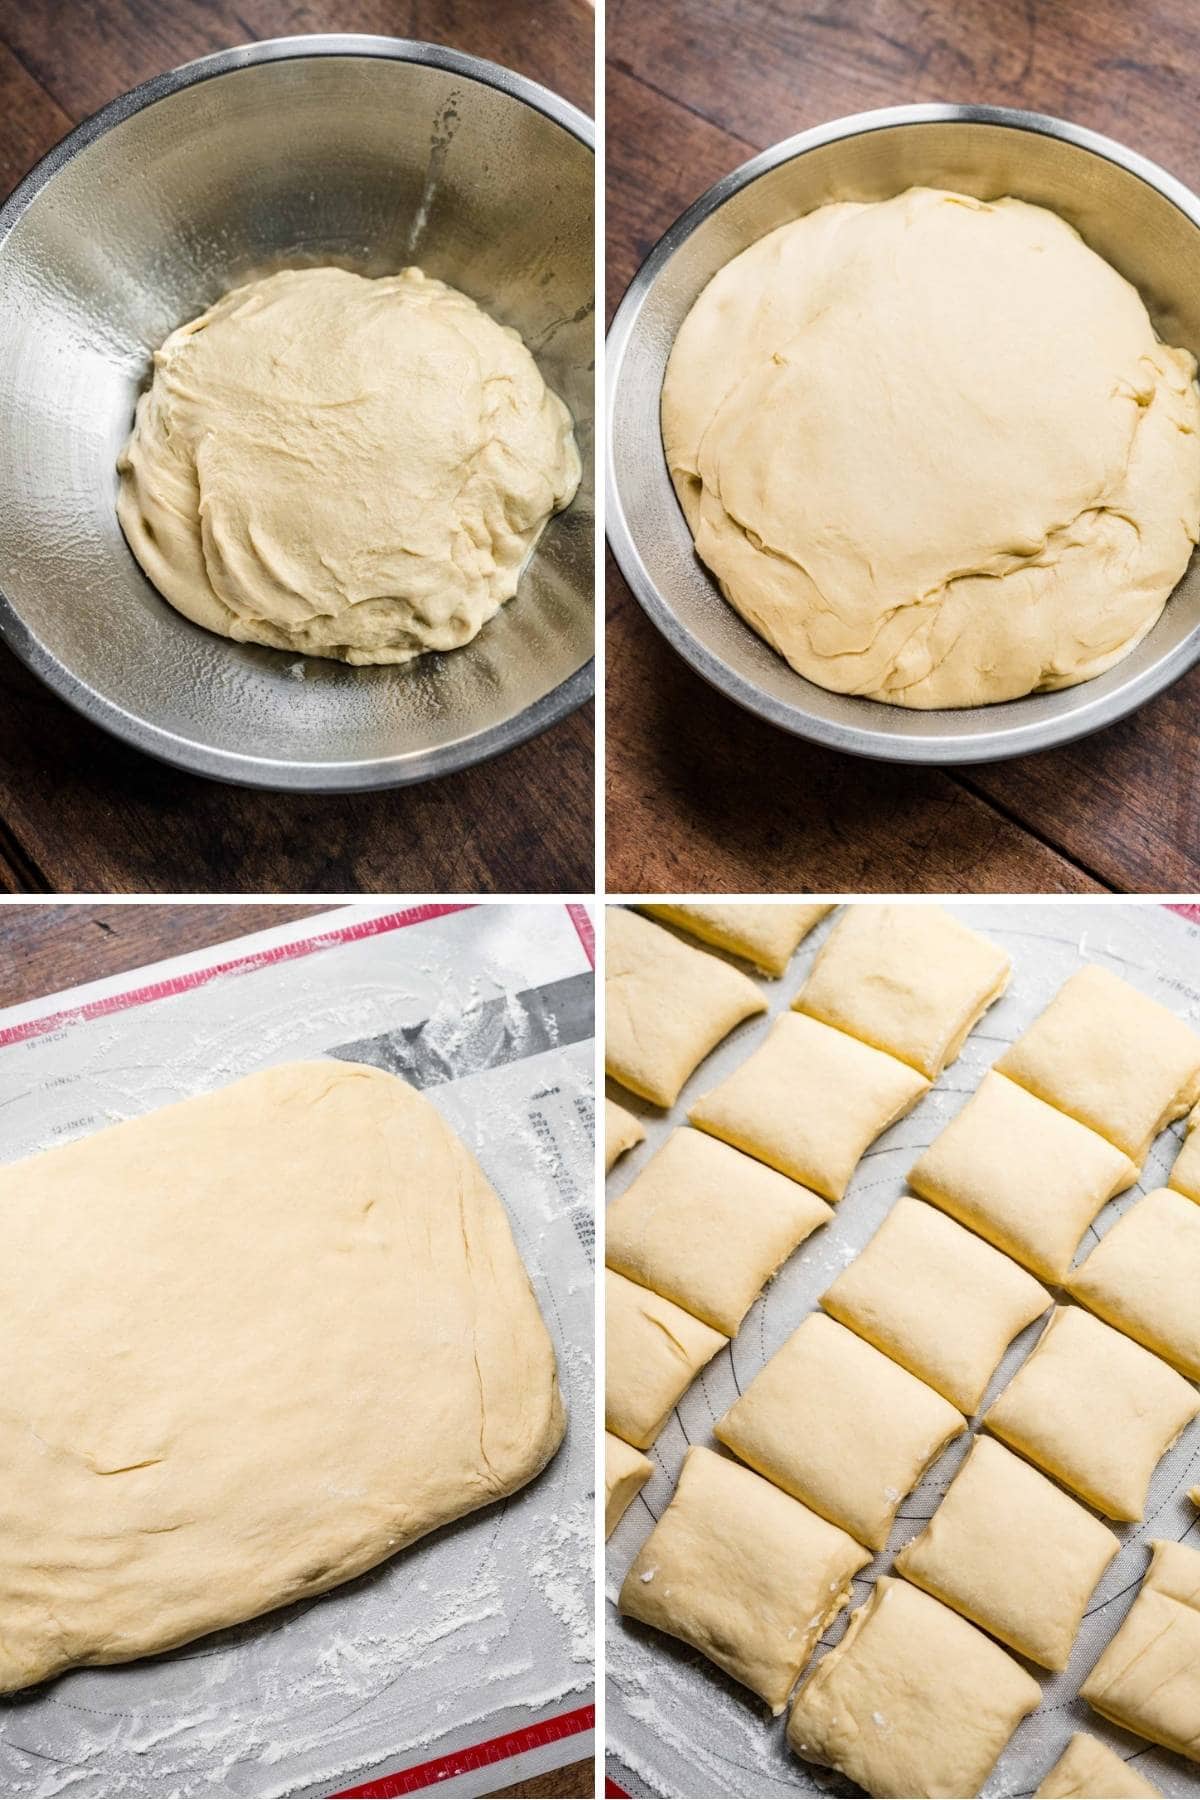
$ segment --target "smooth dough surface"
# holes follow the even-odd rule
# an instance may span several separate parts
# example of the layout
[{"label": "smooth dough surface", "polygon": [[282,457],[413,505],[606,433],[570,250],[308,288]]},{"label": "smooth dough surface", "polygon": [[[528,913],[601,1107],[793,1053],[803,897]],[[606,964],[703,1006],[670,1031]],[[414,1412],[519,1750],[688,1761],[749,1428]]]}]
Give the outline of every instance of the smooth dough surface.
[{"label": "smooth dough surface", "polygon": [[605,908],[606,1070],[633,1092],[661,1107],[672,1106],[693,1070],[738,1023],[767,1009],[766,999],[752,980],[717,957],[683,943],[669,931],[623,906]]},{"label": "smooth dough surface", "polygon": [[1200,409],[1191,354],[1159,343],[1139,294],[1054,213],[1008,197],[987,203],[959,194],[915,188],[886,202],[830,204],[775,230],[728,263],[705,288],[678,333],[667,369],[661,409],[666,460],[697,547],[731,604],[803,675],[827,688],[915,707],[958,707],[993,702],[1085,681],[1120,660],[1149,630],[1187,566],[1200,521]]},{"label": "smooth dough surface", "polygon": [[1099,1714],[1124,1728],[1200,1763],[1200,1552],[1174,1541],[1154,1540],[1152,1560],[1139,1593],[1125,1621],[1084,1682],[1080,1694]]},{"label": "smooth dough surface", "polygon": [[605,1398],[606,1428],[640,1450],[648,1449],[699,1370],[727,1343],[728,1339],[669,1300],[635,1284],[613,1270],[606,1270],[606,1379]]},{"label": "smooth dough surface", "polygon": [[1164,1361],[1076,1305],[1057,1308],[1031,1355],[983,1417],[988,1429],[1113,1520],[1132,1522],[1142,1519],[1151,1478],[1158,1462],[1186,1424],[1200,1412],[1200,1394]]},{"label": "smooth dough surface", "polygon": [[912,1796],[975,1797],[1021,1719],[1036,1708],[1042,1698],[1039,1684],[1011,1657],[955,1612],[901,1579],[881,1577],[867,1602],[853,1613],[844,1637],[816,1665],[797,1693],[786,1732],[790,1746],[803,1759],[837,1768],[877,1800],[911,1800]]},{"label": "smooth dough surface", "polygon": [[1075,1733],[1063,1754],[1035,1791],[1035,1800],[1138,1800],[1142,1797],[1161,1797],[1161,1791],[1107,1745],[1086,1733]]},{"label": "smooth dough surface", "polygon": [[1196,1105],[1189,1114],[1184,1142],[1168,1178],[1168,1186],[1182,1193],[1195,1202],[1200,1202],[1200,1131],[1196,1130],[1200,1122],[1200,1105]]},{"label": "smooth dough surface", "polygon": [[763,1045],[715,1089],[688,1110],[692,1123],[799,1181],[830,1201],[840,1200],[863,1153],[884,1130],[909,1111],[928,1090],[929,1082],[900,1061],[802,1013],[789,1012],[776,1019]]},{"label": "smooth dough surface", "polygon": [[565,1426],[553,1351],[501,1205],[475,1161],[428,1100],[398,1079],[372,1068],[331,1061],[283,1065],[0,1171],[0,1590],[6,1595],[0,1643],[0,1692],[21,1688],[74,1665],[116,1663],[163,1650],[348,1580],[440,1525],[519,1488],[545,1465]]},{"label": "smooth dough surface", "polygon": [[645,1455],[606,1429],[605,1436],[605,1538],[610,1537],[629,1506],[653,1473],[653,1465]]},{"label": "smooth dough surface", "polygon": [[1088,965],[1070,977],[1032,1026],[997,1060],[994,1069],[1101,1135],[1141,1166],[1156,1135],[1164,1126],[1187,1113],[1200,1097],[1200,1037],[1171,1011],[1102,966]]},{"label": "smooth dough surface", "polygon": [[640,1120],[628,1110],[606,1097],[605,1102],[605,1170],[609,1172],[620,1157],[645,1139],[645,1132]]},{"label": "smooth dough surface", "polygon": [[1145,1196],[1117,1220],[1067,1282],[1070,1292],[1099,1316],[1167,1360],[1192,1380],[1200,1380],[1200,1205],[1170,1189],[1158,1189]]},{"label": "smooth dough surface", "polygon": [[845,1533],[749,1470],[701,1446],[694,1446],[686,1457],[674,1497],[624,1578],[619,1601],[620,1611],[686,1642],[763,1698],[777,1716],[824,1628],[849,1601],[851,1579],[870,1559],[868,1552]]},{"label": "smooth dough surface", "polygon": [[198,318],[174,331],[155,354],[152,384],[139,400],[132,434],[121,455],[118,515],[133,554],[164,597],[188,618],[226,637],[360,664],[393,663],[466,644],[515,591],[526,559],[549,517],[570,502],[581,478],[571,419],[517,334],[493,320],[465,295],[412,267],[377,280],[324,267],[280,272],[234,289]]},{"label": "smooth dough surface", "polygon": [[878,905],[860,902],[847,907],[816,958],[808,979],[793,1004],[798,1009],[891,1054],[933,1080],[956,1058],[966,1037],[1007,986],[1011,965],[1009,955],[940,907],[923,905]]},{"label": "smooth dough surface", "polygon": [[884,1547],[899,1504],[949,1442],[967,1428],[964,1417],[936,1392],[834,1320],[816,1312],[808,1316],[713,1428],[717,1437],[753,1468],[876,1551]]},{"label": "smooth dough surface", "polygon": [[747,903],[732,902],[724,904],[648,903],[641,910],[673,924],[697,938],[745,958],[770,976],[781,976],[801,941],[832,908],[832,904]]},{"label": "smooth dough surface", "polygon": [[1054,1671],[1065,1669],[1092,1591],[1121,1546],[1115,1534],[1035,1468],[992,1439],[980,1435],[926,1528],[895,1556],[895,1570],[1036,1663]]},{"label": "smooth dough surface", "polygon": [[1052,1304],[1049,1292],[1015,1262],[936,1209],[905,1195],[894,1205],[868,1245],[821,1297],[825,1311],[938,1391],[964,1414],[974,1414],[1009,1342]]},{"label": "smooth dough surface", "polygon": [[827,1204],[804,1187],[715,1138],[685,1127],[675,1131],[629,1186],[606,1210],[605,1251],[607,1264],[629,1278],[664,1295],[727,1336],[734,1337],[757,1294],[795,1247],[833,1216]]},{"label": "smooth dough surface", "polygon": [[923,1154],[908,1174],[911,1188],[1049,1282],[1060,1283],[1066,1275],[1084,1232],[1110,1198],[1136,1182],[1138,1170],[1128,1157],[1102,1137],[997,1073],[988,1071],[975,1094]]}]

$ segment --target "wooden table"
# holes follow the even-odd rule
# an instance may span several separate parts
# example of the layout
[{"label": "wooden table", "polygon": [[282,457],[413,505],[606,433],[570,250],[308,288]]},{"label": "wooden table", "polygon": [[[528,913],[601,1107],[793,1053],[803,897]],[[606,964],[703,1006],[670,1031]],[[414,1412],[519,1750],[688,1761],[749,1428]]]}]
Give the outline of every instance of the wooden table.
[{"label": "wooden table", "polygon": [[[940,772],[866,763],[788,738],[715,693],[666,645],[612,568],[608,585],[607,687],[608,887],[618,891],[1190,891],[1200,888],[1200,771],[1194,722],[1200,707],[1200,667],[1125,721],[1072,747],[999,764]],[[711,183],[764,147],[820,122],[869,108],[914,101],[988,102],[1049,112],[1115,136],[1200,188],[1200,118],[1194,101],[1200,58],[1200,10],[1188,0],[900,0],[655,0],[609,0],[607,17],[608,297],[611,309],[664,228]]]},{"label": "wooden table", "polygon": [[[266,904],[243,905],[69,904],[0,904],[0,1007],[12,1005],[87,982],[296,920],[328,908],[308,905]],[[495,1792],[499,1795],[569,1799],[594,1793],[594,1764],[589,1759]]]},{"label": "wooden table", "polygon": [[[8,653],[0,652],[0,892],[294,893],[591,891],[593,884],[593,719],[590,705],[532,741],[485,765],[426,785],[370,795],[306,796],[235,789],[173,770],[120,744],[57,700]],[[252,39],[325,31],[363,32],[431,39],[504,63],[592,111],[594,16],[583,0],[289,0],[5,0],[0,0],[0,194],[6,194],[27,169],[74,125],[130,86],[185,60]]]}]

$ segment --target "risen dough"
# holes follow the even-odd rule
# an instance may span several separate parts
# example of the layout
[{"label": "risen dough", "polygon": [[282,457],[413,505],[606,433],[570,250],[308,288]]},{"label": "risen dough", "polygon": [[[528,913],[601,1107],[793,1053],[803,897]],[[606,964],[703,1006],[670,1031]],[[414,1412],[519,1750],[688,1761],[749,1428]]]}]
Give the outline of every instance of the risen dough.
[{"label": "risen dough", "polygon": [[642,909],[679,927],[693,936],[741,956],[774,977],[782,974],[801,940],[833,907],[829,904],[807,904],[730,902],[723,904],[646,904]]},{"label": "risen dough", "polygon": [[1184,1142],[1168,1178],[1170,1187],[1182,1193],[1195,1202],[1200,1202],[1200,1132],[1197,1128],[1200,1123],[1200,1105],[1194,1107],[1188,1117]]},{"label": "risen dough", "polygon": [[606,1270],[606,1380],[605,1397],[607,1429],[642,1451],[650,1446],[698,1371],[728,1342],[727,1338],[670,1301],[630,1281],[612,1270]]},{"label": "risen dough", "polygon": [[1119,1218],[1068,1281],[1070,1292],[1099,1316],[1167,1360],[1193,1381],[1200,1380],[1200,1206],[1169,1188],[1152,1191]]},{"label": "risen dough", "polygon": [[628,1151],[644,1140],[645,1132],[639,1119],[625,1108],[606,1098],[605,1103],[605,1164],[606,1172],[610,1171],[618,1159]]},{"label": "risen dough", "polygon": [[1200,1552],[1173,1541],[1152,1541],[1152,1560],[1133,1608],[1079,1690],[1082,1698],[1103,1716],[1122,1727],[1200,1763]]},{"label": "risen dough", "polygon": [[0,1171],[0,1464],[4,1469],[0,1539],[0,1691],[18,1689],[76,1664],[117,1663],[167,1648],[350,1579],[440,1525],[521,1487],[548,1461],[564,1431],[554,1355],[502,1208],[474,1160],[427,1100],[396,1078],[360,1065],[320,1062],[285,1065]]},{"label": "risen dough", "polygon": [[1141,1797],[1161,1797],[1161,1790],[1144,1778],[1132,1765],[1103,1743],[1086,1733],[1074,1733],[1064,1754],[1043,1779],[1036,1791],[1035,1800],[1137,1800]]},{"label": "risen dough", "polygon": [[1138,293],[1052,212],[1008,198],[986,203],[960,194],[914,189],[884,203],[828,205],[774,231],[727,264],[706,287],[678,333],[664,382],[662,416],[666,459],[700,554],[737,610],[801,673],[825,687],[916,707],[971,706],[1083,681],[1117,662],[1150,629],[1187,565],[1200,520],[1200,409],[1191,354],[1159,343]]},{"label": "risen dough", "polygon": [[461,293],[413,268],[372,281],[331,266],[278,273],[235,289],[196,319],[174,331],[155,355],[153,383],[138,403],[133,433],[120,458],[119,521],[141,566],[167,600],[192,620],[227,637],[357,663],[396,663],[465,644],[516,590],[522,567],[546,520],[573,497],[581,474],[569,413],[545,384],[524,343]]},{"label": "risen dough", "polygon": [[632,1502],[653,1472],[653,1465],[647,1457],[612,1433],[605,1431],[605,1538],[609,1537]]}]

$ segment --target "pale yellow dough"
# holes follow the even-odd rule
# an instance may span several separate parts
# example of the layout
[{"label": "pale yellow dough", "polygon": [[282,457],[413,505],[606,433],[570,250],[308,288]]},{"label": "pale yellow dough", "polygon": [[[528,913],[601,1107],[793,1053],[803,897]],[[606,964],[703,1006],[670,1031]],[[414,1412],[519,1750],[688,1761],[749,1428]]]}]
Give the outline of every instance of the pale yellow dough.
[{"label": "pale yellow dough", "polygon": [[1057,1308],[1033,1352],[983,1418],[987,1428],[1113,1520],[1133,1522],[1143,1516],[1150,1480],[1160,1458],[1200,1409],[1200,1393],[1158,1357],[1077,1306]]},{"label": "pale yellow dough", "polygon": [[629,1506],[653,1473],[653,1465],[647,1457],[606,1429],[605,1436],[605,1538],[610,1537]]},{"label": "pale yellow dough", "polygon": [[643,905],[642,910],[674,925],[699,939],[745,958],[768,975],[781,976],[800,942],[833,907],[829,904],[807,904],[730,902],[725,904],[656,903]]},{"label": "pale yellow dough", "polygon": [[818,955],[808,979],[793,1004],[798,1009],[891,1054],[933,1080],[958,1056],[967,1035],[1006,988],[1012,963],[1007,953],[936,905],[877,905],[861,902],[848,906]]},{"label": "pale yellow dough", "polygon": [[906,1196],[897,1201],[868,1245],[823,1295],[821,1305],[830,1314],[936,1390],[967,1415],[975,1412],[1009,1342],[1052,1304],[1049,1292],[1014,1262],[938,1210]]},{"label": "pale yellow dough", "polygon": [[1169,1188],[1151,1192],[1117,1220],[1068,1281],[1069,1291],[1099,1316],[1167,1360],[1192,1380],[1200,1380],[1200,1206]]},{"label": "pale yellow dough", "polygon": [[605,1271],[606,1316],[606,1428],[642,1451],[652,1444],[695,1375],[727,1343],[727,1338],[668,1300],[632,1282],[612,1270]]},{"label": "pale yellow dough", "polygon": [[763,1045],[712,1092],[704,1096],[688,1110],[692,1123],[808,1186],[830,1201],[840,1200],[863,1153],[884,1130],[909,1111],[928,1090],[929,1082],[903,1063],[801,1013],[790,1012],[776,1019]]},{"label": "pale yellow dough", "polygon": [[1035,1791],[1035,1800],[1139,1800],[1143,1797],[1161,1797],[1161,1791],[1107,1745],[1086,1733],[1075,1733],[1063,1754]]},{"label": "pale yellow dough", "polygon": [[201,316],[173,332],[155,354],[153,381],[138,403],[133,432],[119,459],[118,518],[136,558],[162,595],[188,618],[225,637],[358,664],[393,663],[466,644],[515,592],[525,561],[549,517],[571,501],[581,477],[570,414],[545,383],[519,335],[493,320],[465,295],[413,267],[376,280],[321,266],[277,273],[232,290]]},{"label": "pale yellow dough", "polygon": [[606,1070],[629,1090],[662,1107],[672,1106],[693,1070],[738,1023],[766,1009],[767,1002],[753,980],[717,957],[683,943],[669,931],[621,906],[608,906],[605,913]]},{"label": "pale yellow dough", "polygon": [[848,1602],[852,1578],[871,1558],[851,1537],[751,1472],[701,1446],[687,1453],[675,1495],[625,1577],[619,1603],[621,1612],[685,1641],[765,1700],[775,1715],[781,1713],[793,1684],[825,1627]]},{"label": "pale yellow dough", "polygon": [[606,1098],[605,1103],[605,1172],[610,1171],[617,1160],[645,1138],[645,1131],[639,1119],[625,1108]]},{"label": "pale yellow dough", "polygon": [[827,1204],[805,1188],[720,1141],[696,1130],[678,1129],[629,1186],[606,1210],[605,1240],[607,1265],[633,1280],[664,1295],[727,1336],[734,1336],[758,1293],[780,1265],[804,1239],[833,1216]]},{"label": "pale yellow dough", "polygon": [[1008,197],[986,203],[960,194],[915,188],[886,202],[830,204],[775,230],[728,263],[705,288],[680,329],[668,365],[661,408],[666,459],[697,547],[731,603],[801,674],[827,688],[915,707],[960,707],[1086,681],[1126,655],[1153,625],[1187,565],[1200,522],[1200,409],[1191,354],[1159,343],[1139,294],[1053,213]]},{"label": "pale yellow dough", "polygon": [[1194,1202],[1200,1202],[1200,1132],[1196,1129],[1200,1121],[1200,1105],[1196,1105],[1188,1116],[1185,1139],[1168,1178],[1169,1186],[1185,1195]]},{"label": "pale yellow dough", "polygon": [[1173,1541],[1152,1541],[1152,1559],[1136,1601],[1116,1635],[1083,1683],[1080,1696],[1105,1718],[1124,1728],[1200,1763],[1200,1552]]},{"label": "pale yellow dough", "polygon": [[882,1576],[867,1602],[853,1613],[843,1639],[817,1663],[797,1692],[786,1732],[791,1749],[805,1760],[837,1768],[877,1800],[907,1800],[928,1795],[956,1800],[976,1795],[1021,1719],[1034,1710],[1042,1699],[1039,1685],[1019,1664],[967,1621],[905,1581]]},{"label": "pale yellow dough", "polygon": [[502,1207],[475,1161],[429,1101],[398,1079],[371,1068],[331,1061],[288,1064],[0,1170],[0,1455],[5,1474],[0,1556],[0,1692],[20,1689],[74,1665],[117,1663],[169,1648],[351,1579],[437,1527],[523,1486],[553,1455],[565,1426],[552,1349]]},{"label": "pale yellow dough", "polygon": [[873,1549],[883,1548],[900,1502],[950,1440],[966,1429],[966,1419],[939,1394],[832,1319],[811,1313],[755,1377],[742,1396],[714,1426],[715,1435],[753,1468]]},{"label": "pale yellow dough", "polygon": [[1035,1468],[988,1437],[979,1437],[926,1528],[896,1555],[895,1570],[1030,1659],[1051,1670],[1065,1670],[1092,1591],[1121,1546],[1115,1534]]}]

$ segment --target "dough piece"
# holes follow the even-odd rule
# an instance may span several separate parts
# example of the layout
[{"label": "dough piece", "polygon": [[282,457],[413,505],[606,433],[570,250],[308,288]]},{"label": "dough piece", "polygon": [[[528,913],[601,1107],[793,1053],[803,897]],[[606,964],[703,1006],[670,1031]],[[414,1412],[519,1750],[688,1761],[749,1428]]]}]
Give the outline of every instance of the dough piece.
[{"label": "dough piece", "polygon": [[1056,214],[1013,198],[982,201],[959,193],[914,189],[883,202],[830,204],[777,228],[727,264],[704,289],[675,338],[662,393],[665,457],[697,548],[731,604],[800,674],[828,689],[918,708],[980,705],[1083,682],[1119,661],[1150,629],[1187,566],[1200,517],[1200,410],[1192,355],[1160,344],[1139,294]]},{"label": "dough piece", "polygon": [[983,1418],[986,1427],[1110,1518],[1133,1522],[1142,1518],[1150,1479],[1159,1460],[1200,1408],[1200,1395],[1179,1375],[1157,1357],[1079,1307],[1058,1307],[1030,1356]]},{"label": "dough piece", "polygon": [[932,1080],[957,1057],[968,1034],[1007,987],[1011,966],[1009,955],[936,905],[849,905],[817,956],[806,984],[793,1003],[796,1008],[895,1056]]},{"label": "dough piece", "polygon": [[427,1099],[393,1076],[359,1065],[326,1061],[284,1065],[0,1170],[0,1463],[5,1471],[0,1556],[0,1692],[21,1689],[75,1665],[119,1663],[168,1649],[349,1580],[430,1531],[525,1485],[555,1453],[565,1427],[553,1352],[503,1209],[477,1163]]},{"label": "dough piece", "polygon": [[1063,1282],[1082,1236],[1107,1201],[1137,1180],[1137,1169],[1124,1154],[1102,1138],[997,1073],[989,1072],[972,1098],[917,1161],[908,1178],[912,1189],[1052,1283]]},{"label": "dough piece", "polygon": [[1200,1104],[1189,1112],[1184,1142],[1169,1176],[1169,1186],[1195,1202],[1200,1202],[1200,1136],[1197,1132],[1197,1125],[1200,1121]]},{"label": "dough piece", "polygon": [[1066,1284],[1072,1294],[1107,1322],[1164,1358],[1193,1380],[1200,1380],[1200,1206],[1168,1188],[1152,1191],[1117,1220]]},{"label": "dough piece", "polygon": [[226,637],[359,664],[396,663],[467,643],[516,591],[523,567],[548,518],[572,500],[581,476],[569,412],[546,385],[522,340],[457,291],[411,267],[377,280],[324,266],[276,273],[232,290],[200,317],[174,331],[155,354],[153,382],[138,402],[132,434],[119,459],[118,517],[133,554],[165,599],[191,620]]},{"label": "dough piece", "polygon": [[1053,1671],[1065,1670],[1092,1591],[1121,1546],[1115,1534],[1037,1470],[990,1438],[979,1436],[926,1529],[896,1555],[895,1570],[1031,1660]]},{"label": "dough piece", "polygon": [[722,960],[684,944],[672,934],[624,907],[606,907],[606,1070],[629,1090],[662,1107],[672,1106],[693,1070],[737,1024],[767,1009],[765,998],[752,980]]},{"label": "dough piece", "polygon": [[645,1139],[645,1132],[639,1119],[625,1108],[606,1098],[605,1103],[605,1168],[608,1173],[620,1157]]},{"label": "dough piece", "polygon": [[606,1260],[610,1268],[666,1296],[728,1337],[735,1335],[756,1296],[786,1258],[833,1214],[825,1202],[798,1184],[714,1138],[685,1127],[675,1132],[620,1197],[607,1207],[605,1228]]},{"label": "dough piece", "polygon": [[610,1432],[605,1431],[605,1539],[610,1537],[629,1506],[653,1473],[653,1465],[647,1457]]},{"label": "dough piece", "polygon": [[650,1447],[696,1374],[729,1340],[671,1302],[609,1270],[605,1274],[606,1312],[606,1428],[640,1450]]},{"label": "dough piece", "polygon": [[1189,1498],[1192,1504],[1200,1508],[1200,1486],[1189,1490]]},{"label": "dough piece", "polygon": [[791,1012],[777,1018],[764,1044],[730,1076],[688,1110],[692,1123],[810,1187],[829,1201],[840,1200],[862,1155],[872,1142],[916,1104],[928,1089],[930,1083],[897,1060],[803,1014]]},{"label": "dough piece", "polygon": [[725,904],[646,904],[640,909],[675,925],[695,937],[748,960],[770,976],[782,975],[800,942],[833,907],[829,904],[746,903],[733,902]]},{"label": "dough piece", "polygon": [[1166,1125],[1184,1115],[1200,1097],[1200,1038],[1175,1014],[1106,969],[1089,964],[1070,978],[1035,1022],[997,1061],[995,1069],[1053,1106],[1096,1131],[1141,1166],[1155,1137]]},{"label": "dough piece", "polygon": [[798,1674],[808,1660],[820,1634],[849,1600],[851,1579],[871,1558],[851,1537],[749,1471],[701,1446],[688,1451],[673,1499],[627,1573],[619,1599],[620,1612],[685,1641],[762,1698],[778,1717]]},{"label": "dough piece", "polygon": [[967,1427],[963,1416],[938,1394],[833,1320],[817,1312],[810,1315],[766,1364],[729,1411],[714,1426],[715,1435],[748,1464],[875,1551],[884,1547],[898,1506],[947,1444]]},{"label": "dough piece", "polygon": [[786,1732],[791,1749],[807,1761],[836,1768],[878,1800],[917,1796],[975,1796],[1021,1719],[1040,1703],[1041,1687],[1011,1657],[955,1613],[901,1579],[881,1577],[867,1602],[853,1613],[843,1639],[817,1663],[797,1693]]},{"label": "dough piece", "polygon": [[967,1415],[975,1412],[1010,1341],[1052,1304],[1050,1293],[1015,1263],[939,1211],[917,1200],[902,1196],[864,1250],[823,1295],[821,1305],[830,1314],[936,1390]]},{"label": "dough piece", "polygon": [[1136,1800],[1143,1796],[1161,1798],[1161,1791],[1107,1745],[1086,1733],[1075,1733],[1063,1754],[1036,1790],[1035,1800]]},{"label": "dough piece", "polygon": [[1153,1555],[1141,1589],[1125,1621],[1084,1682],[1079,1693],[1099,1714],[1121,1727],[1200,1763],[1200,1552],[1173,1541],[1154,1540],[1151,1545]]}]

